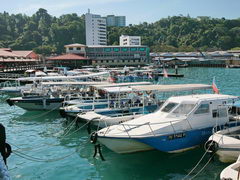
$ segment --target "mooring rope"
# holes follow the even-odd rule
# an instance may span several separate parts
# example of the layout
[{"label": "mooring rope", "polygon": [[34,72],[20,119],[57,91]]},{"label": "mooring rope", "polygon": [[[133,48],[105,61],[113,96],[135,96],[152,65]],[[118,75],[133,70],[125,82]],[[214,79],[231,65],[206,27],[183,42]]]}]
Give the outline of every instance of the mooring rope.
[{"label": "mooring rope", "polygon": [[24,117],[24,119],[28,119],[26,120],[31,119],[36,119],[45,115],[59,108],[58,106],[50,110],[37,115],[28,117]]},{"label": "mooring rope", "polygon": [[[187,175],[183,178],[181,179],[184,180],[191,175],[193,171],[197,168],[208,152],[208,151],[211,147],[211,145],[212,145],[214,141],[211,141],[211,142],[208,147],[205,151],[205,152],[198,162],[197,163]],[[210,157],[210,159],[208,161],[203,167],[200,171],[202,171],[209,163],[215,153]],[[189,179],[192,179],[196,177],[200,172],[199,172],[191,178]],[[217,143],[219,143],[221,141],[223,137],[221,137]]]},{"label": "mooring rope", "polygon": [[[54,144],[56,145],[44,143],[42,146],[38,146],[34,148],[21,148],[17,145],[9,143],[12,144],[10,145],[17,147],[17,149],[12,151],[16,153],[15,154],[27,149],[27,150],[31,149],[29,150],[33,150],[37,148],[40,149],[38,148],[45,147],[46,145],[51,146],[58,146],[61,144]],[[89,121],[74,131],[69,134],[66,133],[63,137],[60,137],[60,139],[63,139],[70,136],[71,135],[75,133],[84,127],[91,122]],[[19,155],[18,153],[17,155]],[[24,155],[26,155],[25,153]]]},{"label": "mooring rope", "polygon": [[13,153],[16,155],[25,159],[37,162],[53,162],[65,159],[66,158],[71,156],[77,152],[77,150],[73,151],[72,153],[65,155],[67,156],[58,157],[60,158],[48,159],[44,159],[36,157],[31,156],[16,150],[13,150]]}]

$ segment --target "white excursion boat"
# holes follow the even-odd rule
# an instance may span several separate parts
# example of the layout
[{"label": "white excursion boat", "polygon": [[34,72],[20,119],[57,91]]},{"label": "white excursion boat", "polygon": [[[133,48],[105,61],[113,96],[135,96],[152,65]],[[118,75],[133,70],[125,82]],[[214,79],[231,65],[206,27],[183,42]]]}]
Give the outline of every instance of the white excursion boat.
[{"label": "white excursion boat", "polygon": [[12,83],[8,81],[5,82],[0,85],[2,85],[0,89],[0,93],[12,95],[21,95],[21,92],[25,90],[30,90],[32,88],[32,84],[20,85],[20,83],[21,82],[17,81],[14,83]]},{"label": "white excursion boat", "polygon": [[60,114],[64,117],[69,117],[73,118],[77,117],[77,114],[80,113],[88,111],[92,111],[96,109],[101,109],[110,108],[111,105],[116,104],[113,106],[120,106],[120,105],[124,100],[125,102],[129,100],[128,93],[128,92],[132,92],[132,88],[130,87],[135,87],[138,85],[149,85],[152,83],[148,82],[132,82],[130,83],[119,83],[96,85],[91,86],[94,92],[91,97],[90,96],[88,100],[83,100],[83,98],[76,99],[68,101],[66,101],[63,103],[65,106],[60,108]]},{"label": "white excursion boat", "polygon": [[[128,153],[145,150],[151,147],[160,151],[167,152],[181,152],[195,147],[206,142],[212,133],[212,128],[217,125],[225,125],[226,123],[230,124],[228,112],[229,104],[236,100],[238,97],[234,96],[217,94],[199,94],[197,95],[193,95],[170,97],[162,106],[159,110],[153,113],[142,116],[133,120],[128,121],[118,125],[114,125],[103,129],[93,134],[91,138],[96,138],[100,143],[105,145],[110,149],[118,153]],[[220,116],[215,116],[218,111]]]},{"label": "white excursion boat", "polygon": [[210,153],[215,153],[219,156],[219,160],[223,162],[235,162],[238,157],[240,153],[240,127],[239,125],[240,121],[238,121],[238,126],[236,126],[228,128],[228,127],[222,130],[220,130],[216,132],[211,136],[210,136],[208,140],[205,144],[205,150]]},{"label": "white excursion boat", "polygon": [[238,157],[237,161],[234,163],[228,166],[221,172],[220,176],[220,180],[239,180],[240,178],[240,157]]},{"label": "white excursion boat", "polygon": [[139,117],[153,112],[157,110],[163,103],[164,101],[160,99],[156,99],[159,93],[171,92],[184,91],[190,91],[202,89],[207,89],[211,87],[209,85],[201,84],[179,84],[175,85],[159,85],[137,86],[132,86],[129,88],[124,89],[116,88],[103,88],[103,90],[108,93],[113,93],[117,94],[121,92],[134,93],[139,94],[137,100],[140,103],[136,103],[136,98],[131,98],[130,103],[127,102],[122,108],[118,107],[113,108],[99,111],[97,110],[88,112],[80,113],[78,114],[78,118],[87,121],[91,121],[91,124],[95,125],[102,128],[107,126],[119,124]]},{"label": "white excursion boat", "polygon": [[27,91],[22,92],[23,96],[21,97],[11,98],[7,99],[7,102],[10,106],[15,105],[27,110],[54,110],[52,109],[58,110],[60,106],[61,107],[63,102],[65,98],[64,97],[69,95],[70,94],[75,93],[73,94],[79,93],[79,87],[84,87],[99,84],[97,85],[110,84],[107,82],[77,82],[66,81],[62,82],[42,82],[38,84],[33,85],[31,89]]}]

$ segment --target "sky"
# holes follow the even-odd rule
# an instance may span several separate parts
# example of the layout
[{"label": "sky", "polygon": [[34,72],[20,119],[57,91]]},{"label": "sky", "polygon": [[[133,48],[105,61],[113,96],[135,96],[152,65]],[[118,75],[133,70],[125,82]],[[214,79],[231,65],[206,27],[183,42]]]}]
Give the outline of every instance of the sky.
[{"label": "sky", "polygon": [[210,16],[214,18],[222,18],[231,19],[240,18],[239,7],[240,9],[240,0],[7,0],[0,0],[0,13],[5,11],[12,14],[23,13],[21,14],[31,15],[35,13],[39,8],[43,8],[47,10],[50,15],[58,17],[63,14],[76,13],[79,15],[85,14],[89,8],[91,13],[95,14],[99,14],[103,16],[110,15],[121,15],[126,16],[127,24],[138,24],[144,22],[151,23],[161,19],[169,16],[180,15],[186,16],[189,15],[192,17],[203,16]]}]

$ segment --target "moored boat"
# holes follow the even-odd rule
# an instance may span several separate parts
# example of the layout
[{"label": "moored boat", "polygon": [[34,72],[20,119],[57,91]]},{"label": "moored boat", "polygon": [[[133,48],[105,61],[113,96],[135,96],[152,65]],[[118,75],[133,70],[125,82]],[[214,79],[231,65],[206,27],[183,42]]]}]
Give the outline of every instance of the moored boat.
[{"label": "moored boat", "polygon": [[229,127],[227,127],[214,133],[214,134],[210,136],[208,140],[205,144],[205,150],[210,153],[215,153],[219,156],[219,160],[223,162],[231,162],[235,161],[238,157],[240,153],[240,126],[236,126],[228,128]]},{"label": "moored boat", "polygon": [[228,166],[221,172],[220,177],[221,180],[239,180],[240,176],[240,157],[238,157],[237,161],[234,163]]},{"label": "moored boat", "polygon": [[[181,152],[195,147],[206,142],[209,137],[212,133],[212,128],[217,125],[223,125],[230,122],[228,113],[229,103],[237,99],[238,97],[229,95],[211,94],[197,94],[199,95],[178,96],[169,98],[158,111],[121,124],[102,129],[96,133],[98,141],[117,153],[136,152],[140,148],[136,149],[122,146],[120,141],[134,141],[142,143],[163,152]],[[215,113],[219,111],[222,117],[217,117]]]}]

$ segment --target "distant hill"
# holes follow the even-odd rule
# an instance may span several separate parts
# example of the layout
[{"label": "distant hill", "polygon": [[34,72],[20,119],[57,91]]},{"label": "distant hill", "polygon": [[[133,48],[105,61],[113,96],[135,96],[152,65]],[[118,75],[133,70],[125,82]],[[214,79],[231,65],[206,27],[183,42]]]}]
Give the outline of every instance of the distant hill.
[{"label": "distant hill", "polygon": [[[118,44],[120,34],[142,36],[142,44],[147,45],[155,52],[164,51],[195,51],[199,49],[203,51],[210,50],[226,50],[240,47],[240,19],[220,19],[203,16],[198,18],[194,18],[182,16],[174,16],[172,17],[164,18],[154,23],[150,23],[145,22],[138,25],[132,25],[124,27],[108,27],[108,45]],[[18,50],[23,50],[33,49],[38,53],[43,54],[60,53],[64,52],[64,45],[74,43],[80,43],[85,44],[85,30],[84,15],[80,16],[74,13],[60,16],[59,18],[49,15],[45,9],[39,9],[36,13],[31,16],[27,16],[22,14],[13,14],[11,15],[6,12],[0,14],[0,47],[9,47]]]}]

